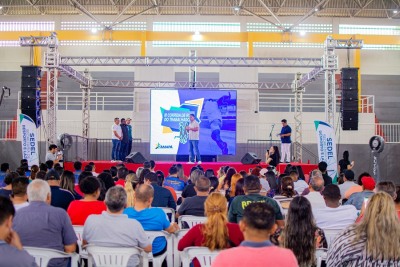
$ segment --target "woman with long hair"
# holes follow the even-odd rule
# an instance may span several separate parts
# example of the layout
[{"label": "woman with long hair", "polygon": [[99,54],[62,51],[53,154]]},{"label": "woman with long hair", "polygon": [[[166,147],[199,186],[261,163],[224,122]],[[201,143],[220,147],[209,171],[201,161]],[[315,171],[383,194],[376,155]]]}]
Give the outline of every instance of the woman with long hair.
[{"label": "woman with long hair", "polygon": [[[204,204],[205,210],[205,214],[207,218],[206,222],[203,224],[199,224],[191,228],[185,236],[178,242],[178,250],[181,251],[190,246],[201,246],[208,247],[211,251],[238,246],[244,239],[243,235],[239,228],[238,224],[229,223],[227,217],[227,202],[225,197],[221,193],[214,192],[208,196]],[[194,264],[196,266],[200,266],[199,262],[195,259]]]},{"label": "woman with long hair", "polygon": [[236,196],[235,194],[236,186],[238,180],[243,178],[241,174],[240,173],[236,173],[232,176],[231,180],[231,184],[229,196],[232,198]]},{"label": "woman with long hair", "polygon": [[112,177],[111,173],[106,172],[102,172],[96,177],[104,183],[105,191],[106,193],[111,187],[115,186],[115,183]]},{"label": "woman with long hair", "polygon": [[179,163],[174,166],[176,167],[178,171],[178,175],[177,176],[178,178],[186,183],[187,183],[188,179],[188,178],[189,177],[185,176],[183,166],[183,165]]},{"label": "woman with long hair", "polygon": [[294,189],[294,184],[293,180],[290,176],[286,176],[282,178],[281,182],[281,186],[280,195],[285,197],[287,198],[291,198],[298,194],[297,193]]},{"label": "woman with long hair", "polygon": [[82,199],[82,196],[78,194],[75,190],[75,176],[72,171],[65,170],[62,174],[61,176],[60,187],[72,193],[72,196],[73,194],[75,200],[78,200]]},{"label": "woman with long hair", "polygon": [[266,156],[266,164],[276,167],[280,162],[280,154],[279,150],[277,146],[271,146],[271,148],[267,151]]},{"label": "woman with long hair", "polygon": [[32,165],[30,169],[31,173],[30,171],[30,176],[29,178],[31,181],[35,179],[36,177],[37,172],[39,172],[39,167],[36,165]]},{"label": "woman with long hair", "polygon": [[381,267],[386,266],[400,266],[400,223],[395,209],[395,205],[392,197],[385,192],[377,192],[369,199],[363,220],[350,226],[337,236],[328,249],[327,262],[327,266],[377,266]]},{"label": "woman with long hair", "polygon": [[280,244],[284,247],[292,250],[296,257],[300,267],[308,267],[316,264],[315,253],[316,248],[327,248],[327,244],[322,230],[316,226],[313,215],[310,202],[306,197],[298,196],[291,201],[287,215],[286,223],[281,235],[278,239]]},{"label": "woman with long hair", "polygon": [[233,168],[229,168],[226,173],[226,175],[224,179],[222,184],[220,184],[220,190],[229,190],[229,189],[231,186],[231,180],[233,175],[236,174],[236,170]]},{"label": "woman with long hair", "polygon": [[338,165],[339,173],[343,173],[346,170],[351,170],[354,166],[354,161],[351,161],[350,163],[349,157],[349,153],[347,150],[343,152],[343,158],[339,161]]},{"label": "woman with long hair", "polygon": [[136,187],[139,183],[139,180],[135,173],[131,173],[127,175],[125,180],[125,184],[124,188],[127,194],[127,207],[133,207],[134,205],[135,191]]},{"label": "woman with long hair", "polygon": [[88,216],[92,214],[100,214],[107,209],[106,208],[104,201],[98,200],[101,193],[101,184],[98,178],[90,176],[83,179],[79,182],[79,186],[81,190],[84,195],[84,198],[80,200],[75,200],[71,202],[67,210],[69,216],[73,225],[84,225],[85,222]]}]

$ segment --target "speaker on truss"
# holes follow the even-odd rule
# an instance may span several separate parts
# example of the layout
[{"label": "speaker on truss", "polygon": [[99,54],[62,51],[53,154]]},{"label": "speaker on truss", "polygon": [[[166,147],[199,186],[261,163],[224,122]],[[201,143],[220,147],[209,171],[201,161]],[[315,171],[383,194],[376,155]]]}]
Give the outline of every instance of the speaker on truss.
[{"label": "speaker on truss", "polygon": [[358,74],[359,68],[341,68],[341,83],[342,87],[341,98],[341,125],[343,130],[358,130]]},{"label": "speaker on truss", "polygon": [[37,127],[39,127],[41,123],[41,106],[40,93],[41,67],[37,66],[21,66],[22,70],[21,79],[21,101],[20,105],[21,109],[21,113],[28,116],[35,122]]},{"label": "speaker on truss", "polygon": [[258,164],[261,160],[255,153],[251,152],[248,152],[242,157],[241,162],[243,164]]},{"label": "speaker on truss", "polygon": [[139,152],[133,152],[126,156],[125,161],[129,163],[133,163],[142,164],[147,161],[145,157]]}]

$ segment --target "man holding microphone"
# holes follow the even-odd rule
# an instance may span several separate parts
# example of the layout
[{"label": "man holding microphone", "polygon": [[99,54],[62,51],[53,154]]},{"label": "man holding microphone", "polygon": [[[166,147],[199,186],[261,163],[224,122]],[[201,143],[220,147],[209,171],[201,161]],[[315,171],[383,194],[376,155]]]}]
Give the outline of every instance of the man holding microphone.
[{"label": "man holding microphone", "polygon": [[281,161],[283,162],[290,163],[291,159],[290,151],[291,147],[291,127],[287,124],[287,120],[285,119],[283,119],[281,120],[282,124],[282,128],[280,134],[277,135],[280,136],[281,140]]}]

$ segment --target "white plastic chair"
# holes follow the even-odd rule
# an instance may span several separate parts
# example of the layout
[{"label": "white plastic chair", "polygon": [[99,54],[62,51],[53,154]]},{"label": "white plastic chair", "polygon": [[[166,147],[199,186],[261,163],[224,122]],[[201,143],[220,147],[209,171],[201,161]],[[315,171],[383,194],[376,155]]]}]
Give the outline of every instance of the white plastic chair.
[{"label": "white plastic chair", "polygon": [[78,267],[78,262],[79,256],[75,253],[67,253],[57,250],[45,248],[33,247],[24,247],[24,248],[29,254],[35,258],[35,260],[36,264],[40,267],[47,267],[49,262],[51,259],[70,258],[71,260],[71,267]]},{"label": "white plastic chair", "polygon": [[182,229],[185,228],[186,225],[182,224],[185,223],[189,226],[189,229],[198,224],[201,224],[205,222],[207,218],[205,217],[196,216],[188,215],[182,215],[178,217],[178,224]]},{"label": "white plastic chair", "polygon": [[322,261],[326,261],[327,255],[327,249],[316,249],[315,256],[315,257],[317,261],[317,267],[321,267],[322,263]]},{"label": "white plastic chair", "polygon": [[82,267],[83,262],[82,259],[88,259],[88,256],[87,251],[82,248],[83,236],[83,226],[73,225],[73,227],[77,237],[77,243],[79,250],[79,261]]},{"label": "white plastic chair", "polygon": [[323,229],[327,243],[329,249],[330,244],[332,243],[335,238],[343,229]]},{"label": "white plastic chair", "polygon": [[173,236],[173,253],[174,267],[180,267],[181,260],[179,251],[178,250],[178,244],[179,242],[182,238],[189,230],[190,229],[184,229],[177,231]]},{"label": "white plastic chair", "polygon": [[182,253],[181,251],[182,267],[190,267],[190,264],[195,257],[199,262],[201,267],[210,267],[213,261],[218,254],[219,254],[220,250],[216,250],[212,251],[205,247],[188,247],[187,249],[186,247]]},{"label": "white plastic chair", "polygon": [[159,237],[163,237],[166,239],[167,245],[167,250],[162,254],[156,257],[154,257],[152,253],[149,253],[149,261],[153,263],[153,267],[161,267],[164,260],[165,258],[167,262],[167,266],[172,266],[173,264],[173,243],[171,234],[165,231],[145,231],[146,234],[151,244],[152,244],[155,238]]},{"label": "white plastic chair", "polygon": [[92,245],[84,246],[88,253],[88,266],[90,267],[94,266],[93,263],[94,262],[96,267],[126,267],[132,255],[139,255],[140,262],[139,266],[148,267],[148,258],[147,253],[140,248],[136,247],[103,247]]},{"label": "white plastic chair", "polygon": [[[171,223],[175,222],[175,210],[171,208],[165,207],[161,207],[161,208],[164,212],[166,214],[167,218]],[[172,216],[170,217],[170,219],[168,215]]]}]

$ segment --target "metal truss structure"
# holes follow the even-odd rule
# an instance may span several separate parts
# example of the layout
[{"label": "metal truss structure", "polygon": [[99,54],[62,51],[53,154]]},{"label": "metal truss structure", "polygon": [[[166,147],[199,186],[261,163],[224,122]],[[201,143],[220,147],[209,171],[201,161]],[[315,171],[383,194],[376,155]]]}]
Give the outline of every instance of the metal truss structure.
[{"label": "metal truss structure", "polygon": [[[83,137],[89,137],[90,125],[90,92],[92,88],[97,87],[151,88],[218,89],[256,89],[260,90],[291,89],[295,96],[295,150],[294,157],[297,162],[302,160],[302,101],[306,86],[324,74],[325,80],[325,90],[326,122],[334,126],[336,108],[335,97],[335,72],[338,68],[338,59],[334,49],[360,49],[363,45],[363,40],[335,40],[329,35],[324,44],[324,55],[320,58],[288,58],[284,57],[278,58],[218,57],[196,57],[196,51],[190,51],[189,57],[65,57],[61,57],[58,51],[58,39],[54,32],[50,37],[20,37],[20,46],[46,46],[47,50],[45,54],[45,67],[48,73],[47,86],[47,107],[48,143],[54,143],[56,139],[57,84],[59,71],[78,82],[81,86],[82,92],[82,133]],[[292,83],[263,82],[259,83],[231,82],[212,82],[196,80],[196,67],[301,67],[314,68],[308,73],[303,75],[300,73],[296,74],[295,79]],[[87,69],[83,74],[70,66],[189,66],[189,81],[153,81],[93,80]]]},{"label": "metal truss structure", "polygon": [[123,80],[91,80],[92,87],[107,87],[130,88],[154,88],[177,89],[186,89],[190,88],[207,89],[248,89],[271,90],[290,90],[293,88],[293,84],[289,82],[253,82],[223,82],[201,81],[145,81]]},{"label": "metal truss structure", "polygon": [[321,58],[300,58],[278,57],[265,58],[232,57],[198,57],[194,56],[182,57],[176,57],[172,56],[168,57],[122,57],[114,56],[110,57],[102,56],[74,57],[68,57],[64,56],[60,58],[60,65],[79,66],[170,66],[193,67],[308,67],[306,68],[322,67],[323,63]]}]

